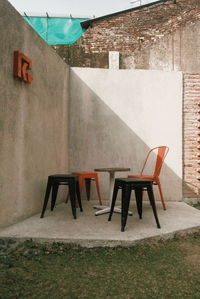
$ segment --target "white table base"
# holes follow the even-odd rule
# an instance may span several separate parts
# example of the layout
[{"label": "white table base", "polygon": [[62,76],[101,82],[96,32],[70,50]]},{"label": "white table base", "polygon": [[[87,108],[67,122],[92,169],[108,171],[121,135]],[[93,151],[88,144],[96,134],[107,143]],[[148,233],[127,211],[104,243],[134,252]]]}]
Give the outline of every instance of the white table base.
[{"label": "white table base", "polygon": [[[115,170],[111,171],[109,171],[109,180],[110,184],[109,189],[109,206],[105,206],[97,205],[99,206],[94,206],[95,209],[99,209],[100,210],[96,212],[95,215],[96,216],[108,213],[110,213],[112,200],[114,186],[115,178]],[[115,213],[120,213],[121,215],[121,208],[119,207],[115,207],[113,211]],[[131,215],[132,217],[132,212],[128,211],[128,215]]]},{"label": "white table base", "polygon": [[[100,211],[95,212],[95,216],[101,215],[105,214],[110,213],[111,207],[107,206],[103,206],[100,205],[92,207],[95,209],[97,209]],[[114,207],[113,213],[116,213],[121,214],[121,208],[119,207]],[[131,211],[128,211],[128,215],[131,216],[133,215]]]}]

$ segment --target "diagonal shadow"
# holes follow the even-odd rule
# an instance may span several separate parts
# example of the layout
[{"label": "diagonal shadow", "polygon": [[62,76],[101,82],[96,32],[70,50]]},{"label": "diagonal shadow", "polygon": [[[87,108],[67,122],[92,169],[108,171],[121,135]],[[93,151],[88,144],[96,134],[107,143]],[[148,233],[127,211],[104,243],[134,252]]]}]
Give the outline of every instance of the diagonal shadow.
[{"label": "diagonal shadow", "polygon": [[[103,167],[131,167],[131,173],[138,173],[141,169],[146,155],[151,147],[139,136],[134,131],[114,110],[109,107],[85,81],[83,78],[72,69],[70,79],[70,94],[69,135],[69,157],[70,171],[87,171]],[[167,163],[164,163],[161,175],[161,181],[165,198],[167,200],[177,201],[182,200],[182,177],[175,172]],[[100,177],[101,191],[104,197],[108,197],[108,174],[104,173],[99,173]],[[126,177],[128,173],[117,173],[116,177]],[[179,162],[182,168],[182,155],[180,152],[180,158]],[[168,145],[167,139],[165,144],[159,144],[155,143],[154,146],[163,145]],[[140,120],[144,128],[145,127],[145,121]],[[148,127],[145,128],[148,132]],[[173,154],[173,149],[170,153]],[[133,115],[134,118],[134,110]]]}]

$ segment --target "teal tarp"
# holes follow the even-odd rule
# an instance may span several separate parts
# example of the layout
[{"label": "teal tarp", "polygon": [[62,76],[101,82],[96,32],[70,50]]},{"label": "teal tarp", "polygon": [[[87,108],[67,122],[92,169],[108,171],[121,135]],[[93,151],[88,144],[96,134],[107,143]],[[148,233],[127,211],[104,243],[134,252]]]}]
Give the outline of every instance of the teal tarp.
[{"label": "teal tarp", "polygon": [[87,19],[80,18],[50,17],[40,17],[24,16],[24,18],[35,30],[47,43],[51,45],[62,44],[72,44],[78,40],[85,31],[86,30],[81,27],[80,22],[87,20]]}]

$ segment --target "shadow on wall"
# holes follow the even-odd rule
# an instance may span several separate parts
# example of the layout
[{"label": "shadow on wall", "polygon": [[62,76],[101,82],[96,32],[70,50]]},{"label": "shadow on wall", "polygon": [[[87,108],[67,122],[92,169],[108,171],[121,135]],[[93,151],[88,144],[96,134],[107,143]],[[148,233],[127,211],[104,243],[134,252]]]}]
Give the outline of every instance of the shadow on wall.
[{"label": "shadow on wall", "polygon": [[[71,73],[71,95],[70,106],[69,161],[71,171],[91,171],[96,168],[105,167],[130,167],[132,171],[126,172],[116,173],[116,177],[125,177],[130,173],[139,173],[143,164],[146,155],[150,148],[145,141],[140,138],[100,97],[72,70]],[[165,163],[164,163],[160,178],[163,189],[165,199],[177,201],[182,200],[182,178],[178,175]],[[99,173],[101,191],[104,199],[108,197],[108,173]],[[152,130],[146,125],[145,120],[141,120],[141,125],[146,126],[146,130]],[[161,144],[155,143],[151,148],[160,145],[168,145],[168,139],[165,144]],[[171,148],[168,155],[173,155],[175,150]],[[156,197],[159,198],[157,188],[155,188]],[[182,153],[180,153],[179,157],[182,157]],[[181,158],[179,163],[182,163]],[[134,110],[133,115],[134,118]]]}]

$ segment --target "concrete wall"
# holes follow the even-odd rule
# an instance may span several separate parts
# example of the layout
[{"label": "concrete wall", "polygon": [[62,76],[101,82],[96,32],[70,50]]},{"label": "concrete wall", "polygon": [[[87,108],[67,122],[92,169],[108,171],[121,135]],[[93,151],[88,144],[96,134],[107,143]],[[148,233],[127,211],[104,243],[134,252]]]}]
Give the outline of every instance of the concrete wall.
[{"label": "concrete wall", "polygon": [[[4,0],[0,0],[0,73],[0,103],[1,107],[0,114],[0,138],[1,142],[0,153],[0,159],[1,163],[0,172],[0,200],[1,204],[0,215],[0,226],[5,226],[25,217],[27,217],[41,210],[46,185],[47,175],[54,173],[65,172],[68,168],[68,120],[68,86],[69,70],[67,66],[61,59],[35,32],[22,18],[8,2]],[[33,83],[27,84],[13,78],[13,51],[19,50],[33,60]]]},{"label": "concrete wall", "polygon": [[[167,145],[171,148],[162,171],[161,179],[166,200],[182,200],[182,73],[178,72],[169,72],[134,70],[112,70],[100,69],[72,68],[70,72],[70,141],[69,146],[70,168],[72,171],[83,170],[90,170],[101,167],[131,167],[131,172],[136,173],[140,170],[146,154],[150,148],[160,145]],[[101,188],[104,197],[107,196],[108,184],[108,174],[100,172]],[[118,173],[117,176],[126,176],[128,173]]]}]

